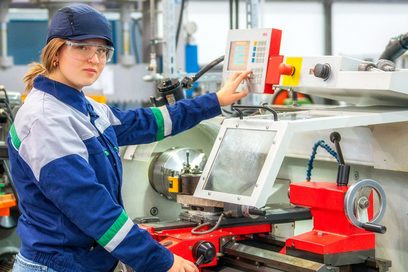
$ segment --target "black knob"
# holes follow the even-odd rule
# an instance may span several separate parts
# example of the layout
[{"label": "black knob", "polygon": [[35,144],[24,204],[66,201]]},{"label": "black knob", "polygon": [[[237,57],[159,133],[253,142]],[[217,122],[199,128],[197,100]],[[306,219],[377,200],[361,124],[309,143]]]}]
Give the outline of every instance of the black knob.
[{"label": "black knob", "polygon": [[195,265],[198,266],[202,264],[206,264],[211,262],[214,258],[216,255],[216,251],[215,247],[211,242],[205,241],[198,241],[194,246],[192,250],[193,252],[193,256],[196,260]]},{"label": "black knob", "polygon": [[335,141],[336,141],[340,142],[341,140],[341,135],[337,132],[333,132],[330,134],[330,138],[331,142],[335,143]]},{"label": "black knob", "polygon": [[321,79],[327,80],[329,77],[331,72],[331,68],[329,64],[325,63],[327,64],[316,64],[313,70],[314,76],[318,77],[319,78],[323,78]]}]

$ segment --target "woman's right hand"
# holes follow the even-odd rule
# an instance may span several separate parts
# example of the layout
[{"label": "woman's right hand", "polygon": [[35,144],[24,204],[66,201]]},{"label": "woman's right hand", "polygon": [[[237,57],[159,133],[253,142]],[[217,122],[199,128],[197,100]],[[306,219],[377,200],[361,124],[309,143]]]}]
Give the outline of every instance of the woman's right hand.
[{"label": "woman's right hand", "polygon": [[175,254],[173,254],[174,258],[174,262],[173,265],[168,272],[199,272],[198,268],[191,262],[187,260],[186,260],[179,256]]},{"label": "woman's right hand", "polygon": [[244,97],[248,94],[248,90],[239,92],[236,92],[236,90],[243,80],[249,79],[248,78],[252,72],[253,71],[246,71],[244,72],[236,72],[230,76],[223,87],[216,93],[220,106],[225,106],[230,105],[235,102]]}]

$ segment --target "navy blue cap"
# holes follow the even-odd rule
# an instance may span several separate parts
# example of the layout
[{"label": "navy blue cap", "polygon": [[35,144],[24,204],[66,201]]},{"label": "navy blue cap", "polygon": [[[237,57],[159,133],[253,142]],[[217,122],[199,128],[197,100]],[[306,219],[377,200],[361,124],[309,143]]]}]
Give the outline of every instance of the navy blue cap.
[{"label": "navy blue cap", "polygon": [[91,7],[85,4],[73,4],[58,10],[51,20],[48,30],[47,43],[54,38],[60,38],[77,41],[96,38],[100,38],[107,41],[108,45],[113,46],[112,31],[111,25],[107,19],[103,14]]}]

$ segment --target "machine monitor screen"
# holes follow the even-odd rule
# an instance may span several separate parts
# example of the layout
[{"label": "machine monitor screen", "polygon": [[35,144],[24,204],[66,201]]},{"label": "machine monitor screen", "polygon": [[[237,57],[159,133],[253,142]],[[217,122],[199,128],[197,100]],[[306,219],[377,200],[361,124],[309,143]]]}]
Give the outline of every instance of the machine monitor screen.
[{"label": "machine monitor screen", "polygon": [[249,53],[250,41],[232,41],[230,47],[230,53],[227,70],[232,71],[243,71],[247,69],[248,55]]},{"label": "machine monitor screen", "polygon": [[211,168],[209,177],[204,187],[205,190],[214,191],[245,196],[251,196],[259,175],[269,151],[274,141],[276,135],[276,131],[271,131],[248,129],[227,129]]}]

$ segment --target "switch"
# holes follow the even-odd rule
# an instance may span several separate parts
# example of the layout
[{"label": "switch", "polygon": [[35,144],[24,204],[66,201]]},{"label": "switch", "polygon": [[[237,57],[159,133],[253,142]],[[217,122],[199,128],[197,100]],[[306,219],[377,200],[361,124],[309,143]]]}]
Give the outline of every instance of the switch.
[{"label": "switch", "polygon": [[289,64],[281,63],[279,66],[279,73],[282,75],[292,76],[295,72],[295,67]]}]

